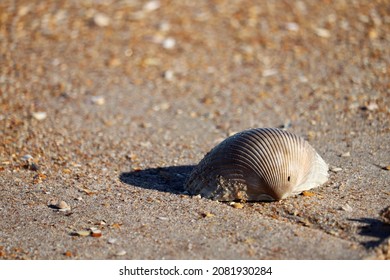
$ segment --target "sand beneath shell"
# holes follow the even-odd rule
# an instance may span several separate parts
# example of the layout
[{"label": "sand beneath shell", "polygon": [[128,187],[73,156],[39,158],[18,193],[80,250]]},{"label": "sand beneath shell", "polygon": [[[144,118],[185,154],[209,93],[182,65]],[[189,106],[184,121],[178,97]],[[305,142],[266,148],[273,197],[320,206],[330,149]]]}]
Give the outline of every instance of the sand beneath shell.
[{"label": "sand beneath shell", "polygon": [[[130,1],[110,1],[110,6],[98,1],[22,1],[0,1],[0,131],[0,259],[345,259],[388,258],[388,240],[390,233],[386,209],[390,204],[390,110],[389,106],[390,22],[386,1],[323,2],[311,1],[179,1]],[[251,127],[282,127],[305,138],[333,169],[328,180],[323,186],[310,190],[310,195],[298,195],[279,202],[229,204],[188,195],[183,189],[183,184],[193,168],[208,151],[227,136]],[[63,201],[72,208],[62,212],[47,206],[48,201]]]}]

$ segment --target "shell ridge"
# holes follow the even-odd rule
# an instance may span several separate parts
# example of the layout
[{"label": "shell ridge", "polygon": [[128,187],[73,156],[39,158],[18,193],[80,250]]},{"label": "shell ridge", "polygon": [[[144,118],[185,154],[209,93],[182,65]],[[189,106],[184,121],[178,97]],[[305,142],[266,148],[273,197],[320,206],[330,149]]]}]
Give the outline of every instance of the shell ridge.
[{"label": "shell ridge", "polygon": [[[299,193],[300,186],[303,186],[307,180],[308,175],[310,171],[310,163],[312,162],[313,154],[313,150],[307,141],[305,140],[301,137],[295,140],[300,144],[294,145],[295,153],[294,159],[292,162],[296,164],[298,163],[300,167],[296,172],[295,184],[292,187],[292,193]],[[292,170],[295,170],[296,168],[292,166]]]},{"label": "shell ridge", "polygon": [[254,182],[252,177],[247,176],[246,180],[248,185],[248,189],[264,188],[270,188],[270,180],[264,175],[271,172],[270,166],[267,164],[271,159],[267,150],[267,148],[264,144],[263,138],[259,138],[259,136],[255,133],[248,134],[246,140],[250,143],[245,143],[249,145],[250,152],[255,158],[256,165],[253,161],[249,164],[252,171],[256,174],[256,179]]},{"label": "shell ridge", "polygon": [[287,143],[286,139],[288,135],[287,133],[282,133],[281,131],[277,130],[272,130],[272,132],[271,133],[275,136],[271,139],[274,141],[278,151],[277,155],[278,157],[278,165],[277,167],[279,172],[275,172],[275,187],[280,187],[283,185],[284,181],[284,177],[287,177],[285,173],[287,173],[286,171],[286,167],[287,167],[290,160],[288,156],[287,149],[286,150],[287,144]]},{"label": "shell ridge", "polygon": [[[245,140],[247,141],[237,141],[237,143],[233,143],[232,147],[238,148],[236,149],[236,153],[237,151],[240,153],[244,153],[243,156],[248,155],[251,159],[255,161],[258,159],[259,155],[256,150],[256,147],[252,147],[257,144],[253,142],[252,142],[250,138],[249,137]],[[257,162],[254,163],[258,166],[259,166]]]},{"label": "shell ridge", "polygon": [[270,186],[271,187],[275,190],[278,185],[278,181],[280,181],[280,179],[281,163],[283,163],[283,160],[281,156],[281,146],[282,145],[278,144],[277,137],[274,130],[269,128],[266,132],[267,137],[264,137],[265,142],[267,146],[267,150],[270,160],[271,164],[269,166],[267,176]]},{"label": "shell ridge", "polygon": [[271,173],[271,168],[269,164],[266,163],[268,162],[272,162],[272,158],[269,154],[268,150],[266,149],[269,147],[269,143],[264,139],[266,135],[260,130],[256,130],[257,133],[254,133],[253,136],[255,139],[256,145],[261,152],[261,156],[260,158],[264,159],[262,162],[262,168],[265,170],[261,172],[264,179],[269,182],[269,179],[267,175]]},{"label": "shell ridge", "polygon": [[259,161],[261,162],[261,166],[258,171],[262,185],[266,184],[267,188],[271,190],[274,195],[279,196],[277,193],[278,189],[274,187],[277,186],[277,182],[281,179],[274,175],[279,173],[278,170],[280,170],[280,162],[283,162],[283,158],[279,155],[277,160],[275,160],[275,157],[272,157],[272,151],[278,151],[278,145],[272,138],[276,136],[270,137],[271,130],[255,130],[251,135],[255,144],[258,155]]},{"label": "shell ridge", "polygon": [[[245,181],[245,179],[242,172],[236,172],[244,167],[247,171],[253,169],[250,162],[256,161],[256,158],[252,158],[248,161],[247,154],[243,154],[243,152],[239,149],[234,151],[236,152],[239,151],[239,154],[235,153],[235,154],[231,152],[231,148],[241,148],[241,146],[236,143],[233,143],[227,147],[223,147],[222,151],[227,150],[219,157],[214,156],[214,153],[210,153],[208,156],[208,164],[214,167],[206,171],[206,172],[210,174],[217,173],[222,174],[224,178],[237,181]],[[232,167],[232,165],[236,168],[231,168],[227,169],[226,167]]]},{"label": "shell ridge", "polygon": [[262,180],[270,187],[271,181],[269,175],[272,171],[271,167],[273,166],[269,164],[272,160],[272,158],[269,153],[268,148],[269,145],[264,141],[264,135],[260,132],[262,131],[255,131],[259,133],[254,133],[251,135],[258,151],[260,164],[260,168],[257,172],[261,175]]},{"label": "shell ridge", "polygon": [[[234,152],[243,152],[242,149],[245,149],[245,154],[244,159],[249,153],[253,159],[250,163],[245,162],[249,170],[253,170],[256,174],[259,180],[260,181],[267,184],[269,188],[272,181],[273,177],[268,176],[268,179],[263,175],[272,174],[272,166],[266,163],[272,160],[272,158],[269,154],[268,149],[270,144],[264,143],[267,137],[266,138],[264,134],[261,138],[258,134],[262,132],[257,130],[252,130],[248,131],[244,131],[241,135],[247,136],[242,139],[234,139],[232,146],[240,148]],[[250,184],[248,187],[256,188],[260,186],[254,186]],[[258,150],[262,151],[260,156]],[[263,173],[262,170],[267,170]],[[259,161],[260,165],[256,163]],[[238,142],[241,145],[237,145]],[[252,143],[253,147],[250,147]],[[245,181],[248,183],[248,180]]]},{"label": "shell ridge", "polygon": [[[262,139],[264,143],[264,145],[267,151],[268,159],[271,164],[266,168],[267,172],[265,175],[265,177],[270,186],[273,190],[276,185],[277,187],[277,179],[280,168],[279,163],[281,162],[280,153],[277,153],[278,150],[277,145],[274,138],[275,138],[275,133],[274,135],[273,129],[267,129],[261,134],[263,134],[263,138]],[[271,151],[273,155],[273,156],[270,155]]]},{"label": "shell ridge", "polygon": [[263,168],[267,168],[266,163],[268,159],[268,155],[267,152],[263,148],[262,142],[255,136],[257,135],[248,135],[248,139],[246,139],[250,142],[249,145],[252,145],[251,150],[256,157],[256,159],[260,162],[256,163],[256,171],[262,178],[264,175],[262,169]]},{"label": "shell ridge", "polygon": [[304,155],[303,140],[302,138],[291,134],[289,134],[289,137],[290,141],[287,141],[289,146],[289,150],[291,151],[289,155],[288,166],[288,170],[291,174],[286,175],[291,177],[290,178],[291,186],[290,184],[291,190],[295,188],[303,170],[305,169],[304,167],[299,169],[300,170],[296,170],[295,165],[297,161],[300,162],[300,157],[301,159],[303,154]]},{"label": "shell ridge", "polygon": [[220,162],[226,161],[230,163],[231,164],[236,164],[239,166],[245,166],[245,168],[249,169],[253,169],[253,163],[256,162],[257,164],[257,158],[256,156],[251,150],[245,142],[236,141],[230,145],[226,148],[227,150],[228,151],[224,151],[223,156],[219,158],[214,156],[211,157],[211,161],[214,166]]}]

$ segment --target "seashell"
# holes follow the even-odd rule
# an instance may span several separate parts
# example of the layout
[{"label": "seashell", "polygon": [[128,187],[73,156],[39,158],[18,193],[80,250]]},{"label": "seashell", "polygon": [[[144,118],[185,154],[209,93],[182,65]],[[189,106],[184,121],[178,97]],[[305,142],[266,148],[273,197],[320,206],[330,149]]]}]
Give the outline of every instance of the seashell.
[{"label": "seashell", "polygon": [[326,182],[328,178],[328,166],[309,143],[300,137],[284,130],[273,128],[258,128],[243,131],[227,138],[211,150],[200,162],[191,173],[185,185],[186,190],[193,195],[200,195],[207,198],[222,201],[244,200],[249,201],[267,201],[280,200],[318,186]]}]

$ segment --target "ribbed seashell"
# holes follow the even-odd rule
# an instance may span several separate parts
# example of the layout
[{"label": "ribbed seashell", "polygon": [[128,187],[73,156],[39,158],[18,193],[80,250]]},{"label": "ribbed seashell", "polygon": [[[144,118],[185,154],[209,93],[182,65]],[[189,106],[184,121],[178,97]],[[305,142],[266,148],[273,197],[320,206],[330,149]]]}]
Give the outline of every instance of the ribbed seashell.
[{"label": "ribbed seashell", "polygon": [[186,183],[185,187],[188,192],[194,195],[199,194],[204,197],[221,201],[245,200],[250,201],[267,201],[280,200],[318,186],[326,182],[328,178],[328,166],[309,143],[300,137],[284,130],[273,128],[257,128],[240,132],[224,140],[210,151],[193,170]]}]

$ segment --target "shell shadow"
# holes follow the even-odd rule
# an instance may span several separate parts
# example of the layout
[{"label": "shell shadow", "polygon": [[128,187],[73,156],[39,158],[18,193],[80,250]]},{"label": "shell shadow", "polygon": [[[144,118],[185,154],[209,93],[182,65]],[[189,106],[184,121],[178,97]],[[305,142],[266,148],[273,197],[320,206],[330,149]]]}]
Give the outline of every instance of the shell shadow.
[{"label": "shell shadow", "polygon": [[350,219],[350,220],[364,224],[364,225],[360,226],[359,233],[361,235],[374,237],[377,239],[376,240],[365,242],[362,243],[363,246],[369,249],[375,247],[379,245],[390,236],[390,224],[384,222],[379,219],[366,218],[363,218],[359,219]]},{"label": "shell shadow", "polygon": [[184,192],[184,185],[188,177],[195,166],[196,165],[184,165],[182,166],[178,166],[160,167],[121,173],[119,177],[120,181],[129,185],[135,186],[147,189],[150,189],[177,194],[180,194]]}]

